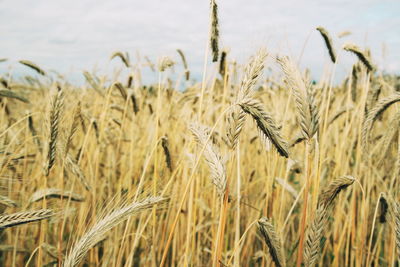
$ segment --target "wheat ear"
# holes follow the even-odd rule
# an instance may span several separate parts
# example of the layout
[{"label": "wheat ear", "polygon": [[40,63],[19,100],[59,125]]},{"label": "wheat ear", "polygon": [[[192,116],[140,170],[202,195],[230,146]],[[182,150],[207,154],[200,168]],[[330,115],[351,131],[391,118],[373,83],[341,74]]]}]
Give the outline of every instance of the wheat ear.
[{"label": "wheat ear", "polygon": [[63,105],[64,98],[63,91],[59,90],[57,94],[54,96],[50,112],[50,136],[48,144],[47,161],[45,172],[46,176],[48,176],[50,171],[55,162],[56,156],[57,145],[59,130],[59,124],[61,120],[61,116]]},{"label": "wheat ear", "polygon": [[[240,88],[238,94],[236,98],[236,102],[238,103],[251,96],[251,91],[261,75],[264,68],[264,64],[267,54],[264,49],[260,49],[255,56],[251,57],[248,64],[246,65]],[[238,143],[240,134],[244,125],[246,116],[242,109],[233,109],[228,115],[228,122],[227,137],[230,148],[234,149]]]},{"label": "wheat ear", "polygon": [[41,210],[27,211],[21,212],[5,215],[0,216],[0,229],[5,228],[12,227],[17,225],[24,224],[49,218],[55,215],[53,211],[47,209],[43,209]]},{"label": "wheat ear", "polygon": [[16,99],[23,102],[28,103],[29,103],[29,100],[13,91],[12,91],[8,89],[0,89],[0,97],[4,97]]},{"label": "wheat ear", "polygon": [[187,62],[184,54],[182,50],[181,49],[177,49],[177,51],[180,56],[182,60],[183,65],[185,70],[185,76],[187,82],[190,78],[190,71],[189,71]]},{"label": "wheat ear", "polygon": [[211,27],[210,40],[210,44],[212,52],[212,61],[214,62],[218,61],[219,51],[219,32],[218,11],[218,7],[216,3],[216,0],[211,0]]},{"label": "wheat ear", "polygon": [[345,44],[343,48],[345,50],[354,53],[358,58],[366,67],[369,70],[367,71],[372,71],[376,68],[375,67],[368,55],[364,52],[357,46],[349,43],[350,44]]},{"label": "wheat ear", "polygon": [[389,96],[378,101],[375,105],[368,113],[363,123],[362,132],[362,136],[363,146],[365,150],[368,148],[370,131],[371,131],[374,123],[380,114],[381,114],[388,108],[393,104],[400,101],[400,93],[396,92]]},{"label": "wheat ear", "polygon": [[319,259],[319,255],[321,250],[320,245],[321,239],[323,236],[325,225],[327,221],[327,212],[326,208],[322,205],[317,208],[315,217],[312,222],[307,232],[307,236],[303,255],[304,261],[304,266],[309,267],[315,266],[315,265]]},{"label": "wheat ear", "polygon": [[83,260],[86,253],[100,241],[102,240],[107,232],[120,223],[124,221],[131,215],[151,208],[155,205],[165,203],[168,199],[164,197],[156,196],[158,197],[150,197],[138,202],[127,205],[121,207],[116,209],[110,213],[100,220],[88,230],[85,233],[73,246],[69,253],[66,255],[65,260],[63,264],[64,267],[75,267]]},{"label": "wheat ear", "polygon": [[110,60],[114,59],[115,57],[119,57],[126,67],[129,68],[130,66],[130,62],[128,53],[123,54],[122,52],[118,51],[115,52],[111,55]]},{"label": "wheat ear", "polygon": [[5,196],[0,195],[0,204],[4,205],[8,207],[16,207],[19,205],[16,202]]},{"label": "wheat ear", "polygon": [[303,135],[309,140],[314,136],[318,129],[319,124],[318,111],[316,105],[315,106],[314,93],[311,89],[311,86],[307,87],[301,74],[293,62],[287,57],[277,57],[277,62],[281,67],[285,75],[287,83],[291,87],[300,117],[300,124],[302,131]]},{"label": "wheat ear", "polygon": [[335,50],[333,46],[333,42],[331,37],[326,29],[320,26],[315,29],[318,30],[322,36],[324,40],[326,45],[331,59],[333,63],[336,63],[336,54]]},{"label": "wheat ear", "polygon": [[280,239],[274,227],[266,217],[264,217],[258,220],[258,228],[264,238],[266,245],[268,246],[271,257],[277,267],[282,267],[286,266],[285,262],[285,258],[283,253],[282,244]]},{"label": "wheat ear", "polygon": [[319,255],[321,250],[320,243],[329,215],[330,209],[338,193],[349,186],[354,183],[355,179],[353,177],[346,175],[347,176],[342,176],[332,181],[327,187],[320,195],[318,204],[314,219],[311,225],[307,231],[307,234],[305,246],[303,254],[304,263],[306,267],[311,267],[315,265],[319,259]]},{"label": "wheat ear", "polygon": [[239,103],[240,107],[254,119],[260,131],[261,136],[264,141],[270,140],[277,150],[280,155],[287,158],[289,157],[288,145],[286,141],[282,138],[277,126],[275,122],[271,116],[265,111],[262,105],[258,100],[252,99],[247,99]]},{"label": "wheat ear", "polygon": [[345,175],[337,178],[332,181],[321,194],[319,198],[319,202],[321,206],[322,205],[326,207],[329,207],[333,202],[336,197],[341,190],[345,189],[349,186],[353,184],[355,180],[352,176]]},{"label": "wheat ear", "polygon": [[212,182],[216,187],[218,193],[221,197],[224,195],[227,181],[226,176],[225,166],[223,165],[221,157],[218,152],[216,148],[212,146],[212,145],[209,141],[207,142],[209,138],[206,129],[199,125],[193,124],[189,127],[199,145],[203,148],[204,146],[204,157],[209,167],[211,173],[210,177]]},{"label": "wheat ear", "polygon": [[47,199],[52,198],[59,198],[59,199],[63,198],[67,199],[69,198],[73,201],[81,202],[84,201],[84,197],[78,194],[71,192],[67,191],[63,192],[62,190],[54,188],[45,188],[47,189],[42,189],[35,192],[31,197],[29,201],[31,203],[33,203],[41,200],[45,198]]},{"label": "wheat ear", "polygon": [[34,70],[41,75],[45,76],[46,74],[46,72],[37,65],[34,63],[28,60],[20,60],[19,63],[24,65]]}]

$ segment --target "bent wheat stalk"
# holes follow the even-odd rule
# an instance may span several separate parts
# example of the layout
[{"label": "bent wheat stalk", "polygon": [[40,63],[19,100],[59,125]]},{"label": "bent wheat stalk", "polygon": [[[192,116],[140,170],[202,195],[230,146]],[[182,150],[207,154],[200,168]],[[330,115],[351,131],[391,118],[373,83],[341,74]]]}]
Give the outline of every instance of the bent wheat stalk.
[{"label": "bent wheat stalk", "polygon": [[103,239],[105,234],[114,227],[125,220],[131,215],[141,211],[146,210],[151,208],[155,205],[164,203],[168,201],[168,199],[164,197],[159,196],[155,197],[150,197],[138,202],[131,203],[131,204],[123,206],[113,211],[100,220],[94,225],[75,243],[70,252],[66,255],[65,260],[63,264],[64,267],[72,267],[76,266],[83,260],[86,253],[100,241]]},{"label": "bent wheat stalk", "polygon": [[274,120],[272,118],[264,109],[261,103],[254,99],[247,99],[240,103],[239,104],[242,110],[252,116],[254,120],[255,120],[260,131],[261,138],[265,141],[270,140],[273,144],[277,150],[280,155],[287,158],[289,157],[288,145],[286,141],[282,138]]},{"label": "bent wheat stalk", "polygon": [[263,236],[266,244],[268,246],[271,257],[277,267],[282,267],[286,266],[285,261],[285,259],[282,248],[282,244],[277,232],[276,232],[274,227],[269,221],[267,218],[264,217],[259,220],[257,224],[259,230]]},{"label": "bent wheat stalk", "polygon": [[333,42],[327,30],[324,28],[320,26],[320,27],[315,28],[319,31],[323,38],[327,47],[330,57],[333,63],[336,63],[336,53],[333,47]]},{"label": "bent wheat stalk", "polygon": [[343,49],[350,52],[354,53],[358,58],[366,67],[369,70],[367,71],[372,71],[376,68],[375,67],[368,55],[364,52],[357,46],[349,43],[344,45]]},{"label": "bent wheat stalk", "polygon": [[49,218],[55,215],[54,211],[52,210],[47,209],[43,209],[41,210],[27,211],[21,212],[5,215],[0,216],[0,229],[11,227],[22,224],[24,224]]}]

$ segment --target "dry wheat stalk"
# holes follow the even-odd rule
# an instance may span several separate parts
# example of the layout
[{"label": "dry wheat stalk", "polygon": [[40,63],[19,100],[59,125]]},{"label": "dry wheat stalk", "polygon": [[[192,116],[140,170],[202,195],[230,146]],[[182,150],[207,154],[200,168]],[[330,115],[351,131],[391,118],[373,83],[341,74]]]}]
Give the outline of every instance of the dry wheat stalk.
[{"label": "dry wheat stalk", "polygon": [[72,143],[73,138],[78,128],[80,115],[81,113],[81,104],[79,101],[75,107],[74,106],[72,120],[68,131],[67,132],[68,135],[67,135],[65,143],[64,151],[64,156],[67,154]]},{"label": "dry wheat stalk", "polygon": [[64,98],[63,91],[59,90],[57,94],[54,96],[50,112],[50,135],[48,144],[47,159],[45,170],[46,177],[48,176],[51,169],[55,162],[56,156],[57,145],[59,130],[59,124],[61,120],[61,115],[63,106]]},{"label": "dry wheat stalk", "polygon": [[[58,259],[59,257],[59,250],[55,247],[47,243],[43,243],[41,246],[47,253],[49,256],[55,259]],[[64,255],[62,255],[62,258],[64,258]]]},{"label": "dry wheat stalk", "polygon": [[307,236],[303,255],[304,263],[304,267],[312,267],[316,264],[319,259],[319,255],[321,250],[320,246],[321,238],[322,238],[326,222],[328,217],[326,207],[319,205],[316,211],[315,217],[307,231]]},{"label": "dry wheat stalk", "polygon": [[0,229],[28,223],[45,219],[49,218],[55,215],[55,213],[51,210],[45,209],[40,210],[28,211],[21,212],[5,215],[0,216]]},{"label": "dry wheat stalk", "polygon": [[16,207],[19,205],[16,202],[5,196],[0,195],[0,204],[4,205],[8,207]]},{"label": "dry wheat stalk", "polygon": [[389,207],[389,206],[386,195],[385,194],[381,194],[379,198],[380,212],[379,218],[380,223],[385,223],[387,220],[387,215]]},{"label": "dry wheat stalk", "polygon": [[64,191],[60,189],[54,188],[47,188],[45,189],[41,189],[35,192],[34,193],[31,197],[29,201],[29,203],[33,203],[41,200],[45,198],[47,199],[52,198],[57,198],[62,199],[60,198],[70,199],[73,201],[81,202],[84,201],[84,197],[78,194],[68,191]]},{"label": "dry wheat stalk", "polygon": [[84,174],[82,170],[78,164],[72,156],[68,153],[66,154],[62,154],[60,155],[65,155],[64,160],[64,165],[67,171],[69,171],[76,176],[81,183],[85,188],[87,191],[91,191],[92,188],[91,187]]},{"label": "dry wheat stalk", "polygon": [[382,148],[378,151],[381,155],[381,156],[378,162],[378,165],[382,164],[383,161],[386,157],[388,152],[391,145],[395,139],[395,137],[399,134],[400,122],[400,111],[397,111],[392,120],[388,123],[389,128],[384,131],[382,139]]},{"label": "dry wheat stalk", "polygon": [[154,197],[149,197],[143,200],[126,205],[123,206],[114,210],[105,216],[89,229],[85,233],[73,246],[69,253],[66,255],[65,260],[63,264],[64,267],[75,267],[83,260],[86,253],[100,241],[102,240],[107,232],[120,223],[126,220],[129,216],[139,212],[145,210],[149,209],[158,204],[162,204],[168,201],[168,199],[160,196]]},{"label": "dry wheat stalk", "polygon": [[181,49],[177,49],[177,51],[180,56],[182,60],[185,71],[185,76],[187,82],[190,78],[190,71],[189,71],[187,62],[184,54],[182,50]]},{"label": "dry wheat stalk", "polygon": [[271,115],[266,112],[263,107],[261,102],[257,100],[253,99],[246,99],[239,103],[239,104],[243,111],[251,115],[256,122],[257,125],[260,132],[261,137],[264,142],[270,140],[277,150],[280,155],[287,158],[289,157],[288,145],[286,141],[282,138],[277,126],[275,122],[272,118]]},{"label": "dry wheat stalk", "polygon": [[244,73],[236,100],[236,102],[240,102],[242,100],[251,96],[251,91],[259,79],[262,74],[264,67],[264,63],[268,54],[265,49],[259,49],[256,55],[250,58],[249,63],[245,66]]},{"label": "dry wheat stalk", "polygon": [[349,107],[345,106],[341,108],[329,119],[328,125],[332,124],[335,120],[337,120],[340,116],[353,109],[353,107]]},{"label": "dry wheat stalk", "polygon": [[357,46],[355,44],[351,44],[349,43],[344,45],[343,49],[350,52],[354,53],[359,59],[366,67],[369,70],[367,71],[372,71],[376,68],[375,67],[368,55]]},{"label": "dry wheat stalk", "polygon": [[[266,51],[264,49],[260,49],[255,56],[251,58],[245,68],[244,74],[238,94],[236,98],[236,102],[238,103],[251,96],[251,91],[261,75],[264,68],[264,62],[267,55]],[[238,143],[240,134],[244,125],[246,116],[243,110],[234,108],[228,115],[228,122],[227,137],[229,145],[233,150]]]},{"label": "dry wheat stalk", "polygon": [[336,197],[341,190],[345,189],[349,186],[353,184],[355,180],[352,176],[345,175],[340,177],[333,180],[326,188],[321,194],[319,198],[319,203],[325,207],[329,207],[333,202]]},{"label": "dry wheat stalk", "polygon": [[111,55],[110,60],[114,59],[115,57],[119,57],[126,67],[129,68],[130,66],[130,62],[128,53],[123,54],[122,52],[118,51],[115,52]]},{"label": "dry wheat stalk", "polygon": [[117,88],[121,95],[124,100],[128,99],[127,98],[127,93],[125,89],[121,83],[120,82],[116,82],[112,85]]},{"label": "dry wheat stalk", "polygon": [[314,219],[311,225],[307,231],[307,234],[305,246],[303,254],[304,263],[306,267],[311,267],[315,265],[319,259],[319,255],[321,250],[320,244],[330,211],[330,209],[334,200],[341,190],[342,190],[353,184],[355,180],[353,177],[345,175],[338,178],[332,181],[322,192],[319,197],[318,205],[316,210]]},{"label": "dry wheat stalk", "polygon": [[336,63],[336,53],[334,48],[333,47],[333,43],[331,38],[327,30],[324,28],[320,26],[320,27],[315,28],[319,31],[323,38],[327,47],[330,57],[333,63]]},{"label": "dry wheat stalk", "polygon": [[293,138],[291,139],[289,147],[294,147],[295,145],[300,143],[304,141],[305,139],[306,141],[306,136],[305,138],[302,132],[297,132]]},{"label": "dry wheat stalk", "polygon": [[227,50],[226,52],[225,50],[221,52],[221,54],[219,66],[219,72],[222,77],[224,77],[225,76],[226,66]]},{"label": "dry wheat stalk", "polygon": [[378,117],[381,114],[388,108],[393,104],[400,101],[400,93],[396,92],[389,96],[378,101],[375,105],[368,113],[363,123],[362,133],[362,137],[363,145],[364,149],[367,150],[369,142],[369,135],[375,121]]},{"label": "dry wheat stalk", "polygon": [[166,163],[169,170],[172,171],[172,162],[170,154],[169,147],[168,138],[165,136],[161,138],[161,143],[165,156]]},{"label": "dry wheat stalk", "polygon": [[29,100],[20,95],[13,91],[6,89],[0,89],[0,97],[4,97],[16,99],[26,103],[29,103]]},{"label": "dry wheat stalk", "polygon": [[359,74],[361,71],[360,63],[358,62],[352,66],[352,70],[351,85],[351,94],[353,102],[355,102],[357,99],[357,94],[358,96],[357,90],[358,90],[357,86],[359,78]]},{"label": "dry wheat stalk", "polygon": [[46,75],[46,72],[37,65],[34,63],[30,61],[26,60],[20,60],[19,63],[24,65],[34,70],[38,73],[44,76]]},{"label": "dry wheat stalk", "polygon": [[218,11],[218,7],[216,3],[216,0],[211,0],[211,27],[210,40],[210,44],[212,52],[212,61],[214,62],[218,61],[219,51],[219,32]]},{"label": "dry wheat stalk", "polygon": [[212,182],[216,187],[218,193],[221,197],[224,195],[227,181],[226,176],[225,166],[223,165],[221,157],[215,147],[213,147],[209,139],[206,128],[199,125],[192,124],[189,128],[195,137],[196,141],[197,141],[201,148],[204,148],[204,157],[209,167],[211,173],[210,177]]},{"label": "dry wheat stalk", "polygon": [[34,141],[38,147],[39,151],[42,151],[42,148],[41,143],[36,130],[34,126],[33,119],[31,114],[29,114],[28,117],[28,126],[33,138],[34,138]]},{"label": "dry wheat stalk", "polygon": [[287,83],[291,87],[295,100],[296,104],[300,117],[300,124],[304,137],[310,140],[314,136],[318,129],[319,124],[318,111],[316,106],[314,102],[314,93],[312,90],[311,85],[307,87],[305,82],[301,74],[294,63],[287,57],[277,57],[277,61],[281,67],[285,75]]},{"label": "dry wheat stalk", "polygon": [[271,257],[277,267],[282,267],[286,266],[285,259],[283,252],[282,245],[281,241],[274,227],[266,217],[264,217],[258,220],[258,228],[264,238],[266,245],[268,246]]},{"label": "dry wheat stalk", "polygon": [[136,115],[139,111],[139,105],[138,105],[136,97],[134,93],[134,90],[129,90],[128,95],[128,96],[131,100],[133,108],[133,111]]},{"label": "dry wheat stalk", "polygon": [[164,72],[167,69],[172,67],[175,63],[172,59],[166,56],[162,57],[159,61],[158,65],[158,69],[160,72]]},{"label": "dry wheat stalk", "polygon": [[396,241],[397,251],[398,249],[398,254],[400,254],[400,206],[394,199],[390,197],[388,200],[389,200],[389,208],[390,214],[393,220],[394,225],[394,229]]},{"label": "dry wheat stalk", "polygon": [[227,125],[228,123],[227,132],[227,136],[228,144],[231,149],[235,149],[239,140],[239,137],[245,122],[246,115],[245,112],[243,112],[241,108],[237,108],[235,107],[228,113],[227,118]]}]

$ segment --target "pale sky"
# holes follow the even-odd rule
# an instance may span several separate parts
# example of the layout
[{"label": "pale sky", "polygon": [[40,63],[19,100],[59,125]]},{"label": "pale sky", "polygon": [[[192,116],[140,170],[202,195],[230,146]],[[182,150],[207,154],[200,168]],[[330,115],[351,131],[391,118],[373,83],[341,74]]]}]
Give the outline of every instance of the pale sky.
[{"label": "pale sky", "polygon": [[[116,60],[110,63],[109,58],[113,51],[128,51],[131,57],[131,61],[135,62],[137,53],[148,56],[154,61],[165,54],[180,62],[176,49],[180,48],[185,52],[190,68],[195,77],[200,77],[202,72],[203,58],[207,40],[209,12],[209,0],[95,0],[0,0],[0,58],[8,58],[8,62],[0,63],[0,76],[12,67],[13,73],[26,73],[32,74],[31,70],[16,63],[19,59],[29,59],[47,70],[54,69],[65,74],[73,80],[82,79],[82,70],[98,70],[101,74],[110,73],[122,64]],[[301,59],[301,66],[311,68],[314,78],[318,78],[329,63],[329,59],[323,40],[315,29],[318,25],[325,27],[333,36],[335,45],[338,49],[346,42],[352,42],[364,48],[370,46],[374,62],[378,64],[381,70],[400,73],[400,1],[390,0],[296,0],[292,1],[240,0],[217,0],[219,8],[221,42],[220,46],[229,48],[233,57],[242,63],[260,47],[264,47],[272,54],[290,55],[298,59],[304,46],[304,53]],[[356,58],[346,52],[340,52],[340,62],[337,68],[338,76],[345,75]],[[337,34],[343,31],[352,31],[351,35],[341,39],[337,38]],[[275,64],[270,57],[266,65]],[[182,71],[177,67],[176,72]]]}]

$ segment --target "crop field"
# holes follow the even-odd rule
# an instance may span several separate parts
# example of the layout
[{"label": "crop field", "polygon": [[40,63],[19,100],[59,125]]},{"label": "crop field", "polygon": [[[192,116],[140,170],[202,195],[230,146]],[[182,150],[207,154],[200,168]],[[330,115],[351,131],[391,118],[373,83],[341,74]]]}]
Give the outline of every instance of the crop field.
[{"label": "crop field", "polygon": [[[11,72],[0,73],[0,266],[214,266],[297,266],[400,266],[400,209],[399,196],[400,182],[400,76],[386,74],[377,67],[369,48],[345,42],[322,27],[315,28],[326,48],[326,53],[318,56],[330,58],[330,69],[314,80],[309,70],[300,68],[296,59],[283,54],[270,53],[268,47],[256,49],[247,61],[239,64],[228,51],[219,47],[218,9],[216,1],[211,1],[209,43],[204,52],[204,69],[200,81],[195,81],[185,58],[186,51],[178,49],[175,55],[160,57],[157,61],[133,62],[127,52],[115,52],[109,59],[120,64],[120,70],[105,77],[92,72],[84,72],[85,83],[81,86],[75,85],[62,76],[25,59],[18,62],[26,67],[25,75],[16,76]],[[353,54],[354,65],[343,81],[335,81],[335,71],[342,53]],[[144,84],[141,74],[146,68],[158,82]],[[176,73],[174,67],[183,66],[184,71]]]}]

